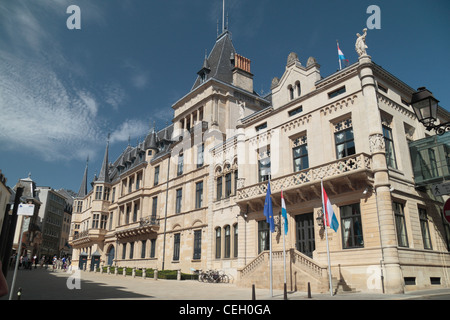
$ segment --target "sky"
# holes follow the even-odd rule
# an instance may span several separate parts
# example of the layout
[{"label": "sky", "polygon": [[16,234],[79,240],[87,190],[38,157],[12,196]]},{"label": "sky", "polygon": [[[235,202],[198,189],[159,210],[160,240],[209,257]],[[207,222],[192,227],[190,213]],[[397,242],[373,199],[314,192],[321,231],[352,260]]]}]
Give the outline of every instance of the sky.
[{"label": "sky", "polygon": [[[110,162],[114,161],[129,144],[133,146],[142,141],[153,126],[158,130],[171,123],[173,115],[172,105],[190,91],[202,66],[205,54],[210,52],[222,27],[222,0],[1,0],[0,5],[0,169],[8,180],[7,185],[13,187],[19,179],[31,176],[38,186],[70,189],[78,193],[88,156],[89,160],[89,182],[99,172],[104,154],[107,138],[110,133]],[[450,0],[419,1],[415,0],[317,0],[313,1],[293,0],[226,0],[226,15],[236,52],[252,60],[251,70],[254,75],[254,90],[260,94],[269,94],[272,78],[282,76],[289,52],[296,52],[303,66],[312,55],[321,66],[321,75],[326,77],[339,69],[336,41],[350,63],[356,62],[358,57],[354,47],[356,35],[368,26],[366,21],[378,22],[378,28],[368,30],[366,42],[372,60],[413,88],[427,86],[445,109],[450,110],[449,72],[450,68]],[[376,5],[380,10],[379,20],[371,20],[375,12],[367,10],[370,5]],[[74,11],[68,9],[72,4],[79,8],[79,20],[74,20]],[[79,29],[68,28],[68,24],[80,22]]]}]

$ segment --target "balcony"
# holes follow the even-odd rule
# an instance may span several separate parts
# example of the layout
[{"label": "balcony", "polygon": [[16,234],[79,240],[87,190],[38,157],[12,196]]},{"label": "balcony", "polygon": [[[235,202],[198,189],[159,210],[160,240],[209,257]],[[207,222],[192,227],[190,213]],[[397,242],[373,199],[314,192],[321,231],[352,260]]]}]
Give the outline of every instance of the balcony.
[{"label": "balcony", "polygon": [[96,228],[98,229],[91,229],[79,232],[79,233],[73,235],[72,238],[72,244],[76,246],[78,245],[91,243],[92,242],[96,242],[103,241],[107,232],[108,231],[104,229],[100,229]]},{"label": "balcony", "polygon": [[414,178],[416,186],[421,187],[431,184],[445,181],[450,179],[450,131],[440,136],[437,135],[414,141],[409,143],[410,152],[413,168]]},{"label": "balcony", "polygon": [[158,218],[154,216],[147,216],[149,217],[141,218],[139,221],[129,225],[118,227],[115,233],[116,237],[120,239],[137,236],[138,235],[153,233],[158,231],[160,227]]},{"label": "balcony", "polygon": [[[318,166],[307,169],[277,178],[271,179],[271,194],[277,196],[283,189],[283,197],[289,202],[308,201],[321,196],[320,183],[323,178],[325,188],[332,194],[336,194],[357,189],[371,183],[367,181],[372,179],[372,158],[364,152]],[[267,181],[255,184],[247,187],[243,186],[244,182],[242,178],[238,187],[236,201],[243,209],[245,205],[250,205],[251,209],[255,211],[263,209],[264,200],[267,190]],[[275,201],[274,205],[280,205]]]}]

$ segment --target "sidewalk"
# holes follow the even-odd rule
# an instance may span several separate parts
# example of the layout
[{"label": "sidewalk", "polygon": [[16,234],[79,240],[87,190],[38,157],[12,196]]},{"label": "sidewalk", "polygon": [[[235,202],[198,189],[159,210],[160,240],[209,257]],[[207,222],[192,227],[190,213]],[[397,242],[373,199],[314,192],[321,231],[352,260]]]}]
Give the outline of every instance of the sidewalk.
[{"label": "sidewalk", "polygon": [[[232,284],[217,284],[203,283],[193,280],[178,281],[174,280],[165,280],[143,279],[139,277],[134,278],[130,276],[103,274],[83,271],[78,273],[67,273],[60,270],[55,271],[37,268],[32,270],[18,270],[14,293],[22,288],[21,300],[248,300],[252,300],[252,288],[240,288]],[[312,293],[312,298],[308,298],[307,292],[298,292],[288,293],[288,300],[396,300],[419,299],[432,299],[436,297],[442,298],[444,294],[448,296],[443,298],[450,298],[450,288],[413,292],[402,294],[376,294],[356,292],[352,293],[341,293],[333,296],[329,294],[318,294]],[[256,300],[283,300],[283,290],[273,290],[273,296],[270,296],[269,289],[255,288]],[[13,271],[9,271],[8,276],[8,283],[11,287]],[[9,300],[9,295],[0,299],[0,300]]]}]

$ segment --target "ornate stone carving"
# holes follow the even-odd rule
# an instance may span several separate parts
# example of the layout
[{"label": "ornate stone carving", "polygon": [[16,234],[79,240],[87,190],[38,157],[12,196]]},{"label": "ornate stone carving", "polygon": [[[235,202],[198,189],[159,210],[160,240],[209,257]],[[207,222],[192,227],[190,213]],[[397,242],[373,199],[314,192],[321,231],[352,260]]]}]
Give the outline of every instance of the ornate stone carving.
[{"label": "ornate stone carving", "polygon": [[369,144],[370,152],[372,153],[381,152],[385,152],[385,140],[383,135],[381,134],[376,134],[369,136]]},{"label": "ornate stone carving", "polygon": [[356,52],[357,52],[360,57],[364,55],[367,55],[366,49],[368,48],[365,42],[365,41],[367,34],[367,28],[364,28],[363,31],[363,35],[358,34],[360,33],[355,34],[357,35],[357,39],[355,45]]},{"label": "ornate stone carving", "polygon": [[290,65],[295,63],[299,61],[299,59],[297,53],[293,52],[291,52],[288,57],[287,62],[287,66],[291,66]]}]

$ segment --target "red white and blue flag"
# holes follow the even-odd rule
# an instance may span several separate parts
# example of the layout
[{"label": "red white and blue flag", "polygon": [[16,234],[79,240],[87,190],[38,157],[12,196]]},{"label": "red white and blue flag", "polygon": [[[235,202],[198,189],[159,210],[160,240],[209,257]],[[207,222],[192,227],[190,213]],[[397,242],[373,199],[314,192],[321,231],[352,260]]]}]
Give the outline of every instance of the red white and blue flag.
[{"label": "red white and blue flag", "polygon": [[339,47],[339,43],[338,45],[337,43],[338,53],[340,63],[342,60],[347,67],[349,63],[349,60],[345,58],[344,54],[343,53]]},{"label": "red white and blue flag", "polygon": [[324,217],[327,228],[328,226],[336,232],[339,226],[339,224],[336,216],[334,212],[330,201],[323,186],[322,187],[322,198]]}]

